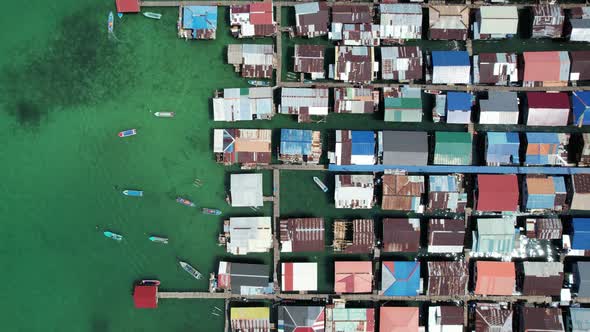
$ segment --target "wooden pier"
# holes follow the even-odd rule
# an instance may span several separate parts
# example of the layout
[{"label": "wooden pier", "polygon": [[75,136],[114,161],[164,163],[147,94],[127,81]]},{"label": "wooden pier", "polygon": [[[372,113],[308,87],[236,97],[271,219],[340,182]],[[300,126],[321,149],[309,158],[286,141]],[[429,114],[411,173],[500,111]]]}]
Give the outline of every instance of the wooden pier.
[{"label": "wooden pier", "polygon": [[280,221],[280,173],[279,169],[273,169],[273,194],[274,198],[273,205],[273,217],[272,221],[273,227],[273,278],[275,293],[280,293],[280,289],[278,281],[278,273],[280,261],[279,236],[280,237],[279,231],[280,227],[279,225]]}]

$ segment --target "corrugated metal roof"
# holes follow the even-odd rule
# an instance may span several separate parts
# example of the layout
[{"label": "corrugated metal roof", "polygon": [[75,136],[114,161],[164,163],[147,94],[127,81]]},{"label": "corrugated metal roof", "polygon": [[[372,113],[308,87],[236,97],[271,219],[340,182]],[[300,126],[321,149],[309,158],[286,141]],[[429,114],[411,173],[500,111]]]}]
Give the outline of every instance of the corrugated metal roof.
[{"label": "corrugated metal roof", "polygon": [[334,288],[334,293],[369,293],[372,291],[373,271],[371,261],[336,261],[334,264],[335,281]]},{"label": "corrugated metal roof", "polygon": [[436,141],[435,146],[434,164],[445,165],[470,165],[472,161],[472,137],[470,133],[458,132],[436,132],[435,137]]},{"label": "corrugated metal roof", "polygon": [[237,255],[243,255],[255,252],[268,252],[272,246],[271,217],[232,217],[229,221],[229,240],[226,245],[227,247],[227,252]]},{"label": "corrugated metal roof", "polygon": [[281,252],[296,252],[319,251],[323,251],[325,248],[325,235],[324,222],[323,218],[292,218],[288,219],[280,220],[280,230]]},{"label": "corrugated metal roof", "polygon": [[515,218],[497,218],[483,219],[481,218],[477,220],[477,232],[474,232],[473,246],[472,251],[474,252],[490,254],[494,253],[503,254],[510,254],[515,248]]},{"label": "corrugated metal roof", "polygon": [[574,124],[579,125],[583,125],[590,124],[590,91],[574,91],[572,94],[572,102],[574,118]]},{"label": "corrugated metal roof", "polygon": [[379,148],[383,153],[382,163],[385,165],[426,165],[428,161],[428,137],[426,132],[414,132],[392,131],[382,131],[382,147]]},{"label": "corrugated metal roof", "polygon": [[427,261],[428,269],[428,296],[440,296],[463,295],[466,293],[469,276],[467,265],[465,261]]},{"label": "corrugated metal roof", "polygon": [[476,331],[481,332],[512,332],[512,322],[513,312],[509,309],[503,309],[501,305],[496,303],[476,303],[475,316],[475,323]]},{"label": "corrugated metal roof", "polygon": [[263,206],[262,187],[262,173],[253,173],[251,174],[231,174],[230,179],[230,189],[233,207],[256,207]]},{"label": "corrugated metal roof", "polygon": [[570,308],[570,313],[572,328],[572,332],[579,332],[590,331],[590,308]]},{"label": "corrugated metal roof", "polygon": [[518,184],[516,175],[503,175],[481,174],[477,176],[477,210],[482,211],[516,211],[518,206],[519,194]]},{"label": "corrugated metal roof", "polygon": [[286,129],[281,129],[281,135],[280,152],[281,154],[296,155],[307,155],[311,153],[312,137],[312,130]]},{"label": "corrugated metal roof", "polygon": [[314,328],[319,332],[324,332],[324,306],[287,306],[281,305],[278,309],[278,332],[294,332],[302,330],[309,330]]},{"label": "corrugated metal roof", "polygon": [[383,225],[383,252],[418,252],[420,245],[420,220],[415,218],[384,218],[382,223]]},{"label": "corrugated metal roof", "polygon": [[470,93],[464,92],[447,92],[447,110],[451,111],[454,110],[463,110],[467,111],[471,109],[473,97]]},{"label": "corrugated metal roof", "polygon": [[521,320],[523,324],[524,331],[533,331],[556,332],[561,332],[565,331],[563,321],[561,310],[560,308],[527,307],[522,307]]},{"label": "corrugated metal roof", "polygon": [[515,266],[513,262],[478,261],[476,263],[477,278],[476,283],[475,294],[486,295],[512,295],[515,287]]},{"label": "corrugated metal roof", "polygon": [[572,249],[585,250],[590,250],[590,218],[573,218],[572,222],[573,230]]}]

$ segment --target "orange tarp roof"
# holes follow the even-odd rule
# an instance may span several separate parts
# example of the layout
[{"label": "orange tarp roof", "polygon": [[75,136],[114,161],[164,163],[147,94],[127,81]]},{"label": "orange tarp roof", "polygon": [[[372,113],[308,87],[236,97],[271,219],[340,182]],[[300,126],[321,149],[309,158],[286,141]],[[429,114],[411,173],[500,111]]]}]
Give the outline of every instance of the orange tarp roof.
[{"label": "orange tarp roof", "polygon": [[475,290],[475,294],[482,295],[512,295],[515,285],[515,266],[513,262],[476,261],[477,281]]},{"label": "orange tarp roof", "polygon": [[526,181],[529,194],[555,194],[555,187],[552,178],[531,178],[527,177]]}]

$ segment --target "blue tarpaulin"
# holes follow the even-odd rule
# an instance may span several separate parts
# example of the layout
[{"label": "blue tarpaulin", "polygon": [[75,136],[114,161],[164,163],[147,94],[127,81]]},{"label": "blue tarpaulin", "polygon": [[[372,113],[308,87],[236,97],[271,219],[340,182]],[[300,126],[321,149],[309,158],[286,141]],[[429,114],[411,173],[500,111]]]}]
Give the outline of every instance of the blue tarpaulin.
[{"label": "blue tarpaulin", "polygon": [[472,96],[470,93],[462,92],[447,92],[447,110],[451,111],[456,110],[468,111],[471,110],[472,102]]},{"label": "blue tarpaulin", "polygon": [[573,218],[572,222],[573,230],[572,249],[583,250],[590,250],[590,218]]},{"label": "blue tarpaulin", "polygon": [[468,52],[464,51],[432,51],[432,60],[433,66],[470,66],[470,62]]},{"label": "blue tarpaulin", "polygon": [[307,155],[311,154],[312,136],[312,130],[285,129],[281,129],[280,153],[286,155]]},{"label": "blue tarpaulin", "polygon": [[183,6],[183,28],[193,30],[193,38],[196,38],[196,30],[216,30],[217,24],[217,6]]},{"label": "blue tarpaulin", "polygon": [[429,175],[429,188],[431,192],[456,192],[457,190],[456,178],[454,176],[446,175]]},{"label": "blue tarpaulin", "polygon": [[576,91],[572,93],[572,105],[574,117],[574,124],[578,125],[580,124],[585,125],[590,124],[590,91]]},{"label": "blue tarpaulin", "polygon": [[375,139],[373,131],[351,131],[352,149],[352,155],[375,155]]}]

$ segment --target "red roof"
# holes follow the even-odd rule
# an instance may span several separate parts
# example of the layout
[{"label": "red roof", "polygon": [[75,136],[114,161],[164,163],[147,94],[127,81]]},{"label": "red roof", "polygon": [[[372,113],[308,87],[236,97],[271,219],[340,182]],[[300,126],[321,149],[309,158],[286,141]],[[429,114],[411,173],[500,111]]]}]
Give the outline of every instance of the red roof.
[{"label": "red roof", "polygon": [[134,298],[134,303],[136,308],[157,308],[157,286],[147,286],[139,285],[135,287],[133,296]]},{"label": "red roof", "polygon": [[527,96],[528,104],[529,108],[542,108],[565,109],[570,109],[570,104],[569,99],[567,93],[556,93],[534,92],[527,92]]},{"label": "red roof", "polygon": [[140,12],[140,8],[139,1],[137,0],[116,0],[116,4],[117,12],[122,13],[136,13]]},{"label": "red roof", "polygon": [[517,179],[517,175],[478,175],[478,191],[477,210],[482,211],[516,211],[518,206],[519,192]]},{"label": "red roof", "polygon": [[250,6],[250,23],[255,24],[253,25],[273,24],[273,11],[272,2],[261,2],[259,3],[252,3]]},{"label": "red roof", "polygon": [[560,59],[558,51],[548,51],[544,52],[523,52],[524,62],[524,81],[560,81]]}]

